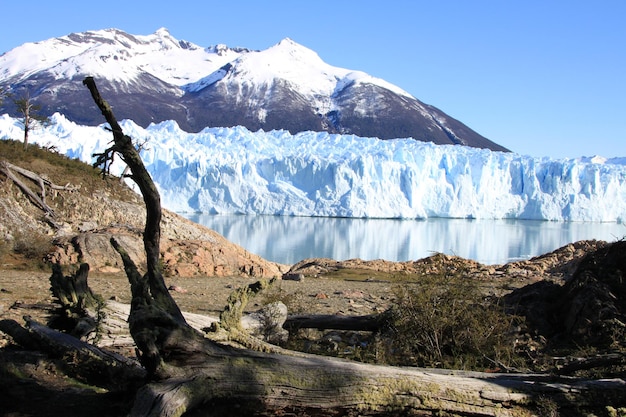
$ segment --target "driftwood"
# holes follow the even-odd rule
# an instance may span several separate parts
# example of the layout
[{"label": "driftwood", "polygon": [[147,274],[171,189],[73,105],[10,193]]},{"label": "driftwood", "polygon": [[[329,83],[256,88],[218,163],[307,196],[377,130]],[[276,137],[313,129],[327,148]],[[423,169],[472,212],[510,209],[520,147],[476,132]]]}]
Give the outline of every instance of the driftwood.
[{"label": "driftwood", "polygon": [[[599,355],[586,358],[564,358],[561,360],[564,364],[559,367],[558,372],[561,375],[570,375],[581,370],[586,370],[603,367],[616,367],[626,365],[626,355],[619,353],[615,353],[611,354]],[[559,361],[559,359],[555,357],[555,361]]]},{"label": "driftwood", "polygon": [[15,342],[29,349],[43,351],[54,357],[67,358],[65,365],[66,371],[97,385],[117,390],[123,390],[133,386],[138,386],[145,378],[146,372],[137,362],[110,351],[101,349],[89,343],[83,342],[68,334],[52,329],[25,316],[26,326],[22,327],[18,322],[9,319],[0,321],[0,330],[13,338]]},{"label": "driftwood", "polygon": [[385,323],[386,318],[384,314],[376,314],[361,316],[349,316],[313,314],[315,315],[295,315],[289,316],[285,322],[284,327],[289,330],[295,330],[303,328],[344,330],[351,331],[379,331]]},{"label": "driftwood", "polygon": [[127,276],[131,286],[132,299],[129,325],[131,333],[141,353],[140,361],[152,377],[160,379],[176,376],[177,372],[175,367],[170,366],[164,358],[174,354],[179,348],[178,344],[186,346],[187,342],[202,338],[202,335],[190,327],[185,320],[179,308],[169,293],[164,281],[159,261],[160,239],[161,206],[159,193],[134,146],[130,137],[124,134],[109,105],[100,95],[93,78],[88,77],[83,82],[89,90],[96,104],[109,124],[113,135],[113,145],[97,156],[97,163],[106,170],[114,155],[119,154],[130,169],[130,177],[138,186],[143,197],[146,208],[146,222],[143,238],[146,257],[147,271],[145,275],[141,275],[127,253],[113,240],[113,247],[122,255]]},{"label": "driftwood", "polygon": [[[55,184],[50,180],[30,171],[5,161],[0,161],[0,171],[20,189],[31,201],[34,204],[50,216],[54,216],[54,211],[46,202],[46,187],[50,188],[53,190],[74,191],[78,188],[69,184],[62,186]],[[39,187],[40,195],[38,195],[29,188],[15,173],[17,173],[36,183]]]},{"label": "driftwood", "polygon": [[152,381],[139,390],[131,416],[179,416],[192,409],[203,408],[206,413],[216,416],[220,404],[226,405],[229,415],[273,415],[290,413],[294,415],[352,415],[443,414],[480,416],[495,415],[507,416],[528,415],[528,407],[548,396],[565,415],[572,415],[587,407],[612,404],[624,397],[626,387],[623,380],[584,381],[540,375],[521,375],[449,372],[376,366],[300,354],[273,354],[229,347],[207,339],[189,325],[165,287],[159,265],[159,250],[161,209],[159,195],[130,138],[124,135],[109,106],[101,97],[92,78],[83,81],[111,127],[114,138],[114,145],[98,157],[105,168],[114,153],[119,153],[130,168],[132,179],[139,185],[147,210],[144,244],[147,256],[148,272],[143,277],[123,249],[115,241],[111,242],[122,257],[130,283],[133,297],[129,321],[130,331],[140,352],[140,360]]}]

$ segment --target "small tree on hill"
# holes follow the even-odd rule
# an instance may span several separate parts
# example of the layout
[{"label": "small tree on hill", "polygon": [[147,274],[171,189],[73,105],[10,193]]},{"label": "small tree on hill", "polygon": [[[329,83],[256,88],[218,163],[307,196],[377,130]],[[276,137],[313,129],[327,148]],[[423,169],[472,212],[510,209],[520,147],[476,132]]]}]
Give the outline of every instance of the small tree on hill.
[{"label": "small tree on hill", "polygon": [[6,89],[0,86],[0,107],[3,104],[4,98],[8,95]]},{"label": "small tree on hill", "polygon": [[39,124],[45,124],[49,122],[49,118],[40,114],[41,106],[32,102],[34,101],[27,95],[18,99],[14,99],[14,103],[21,118],[24,129],[24,148],[28,147],[28,142],[29,132]]}]

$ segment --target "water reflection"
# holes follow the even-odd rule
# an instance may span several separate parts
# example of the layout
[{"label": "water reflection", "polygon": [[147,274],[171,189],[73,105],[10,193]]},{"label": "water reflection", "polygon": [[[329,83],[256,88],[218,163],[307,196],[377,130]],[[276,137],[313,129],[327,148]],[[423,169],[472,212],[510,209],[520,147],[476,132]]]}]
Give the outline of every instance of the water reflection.
[{"label": "water reflection", "polygon": [[525,259],[549,252],[568,243],[584,239],[595,239],[613,241],[626,236],[626,225],[613,223],[573,223],[515,220],[428,219],[423,220],[319,218],[251,215],[227,215],[185,214],[187,218],[215,230],[231,241],[266,259],[287,264],[292,264],[306,258],[325,257],[340,260],[359,258],[366,260],[383,259],[394,261],[416,260],[438,252],[457,255],[487,264],[499,264],[514,260]]}]

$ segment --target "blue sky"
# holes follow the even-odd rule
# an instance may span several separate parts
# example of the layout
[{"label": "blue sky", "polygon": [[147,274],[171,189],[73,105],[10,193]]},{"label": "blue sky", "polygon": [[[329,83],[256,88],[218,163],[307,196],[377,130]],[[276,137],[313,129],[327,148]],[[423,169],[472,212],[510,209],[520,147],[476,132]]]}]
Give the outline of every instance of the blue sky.
[{"label": "blue sky", "polygon": [[133,34],[146,35],[166,26],[174,37],[205,46],[219,43],[264,50],[287,36],[316,52],[330,65],[363,71],[396,84],[422,101],[439,108],[488,138],[518,153],[541,157],[626,156],[626,0],[579,1],[575,0],[496,0],[422,1],[274,0],[132,1],[106,0],[106,9],[98,6],[99,2],[29,0],[27,12],[21,2],[5,1],[0,7],[4,19],[0,27],[0,54],[25,43],[82,31],[116,27]]}]

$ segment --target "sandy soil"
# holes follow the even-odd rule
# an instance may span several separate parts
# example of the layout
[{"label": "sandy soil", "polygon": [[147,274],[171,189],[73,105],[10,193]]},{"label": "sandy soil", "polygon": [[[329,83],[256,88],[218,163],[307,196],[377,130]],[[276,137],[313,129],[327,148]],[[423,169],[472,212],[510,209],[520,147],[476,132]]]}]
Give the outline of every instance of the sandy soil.
[{"label": "sandy soil", "polygon": [[[63,371],[63,360],[50,358],[38,352],[12,348],[9,343],[10,339],[0,331],[0,417],[55,416],[76,417],[89,415],[93,417],[127,415],[135,395],[95,391],[67,377]],[[256,310],[270,298],[283,300],[292,312],[305,311],[312,313],[360,315],[384,310],[390,301],[393,284],[376,282],[360,282],[320,278],[311,278],[300,281],[277,281],[266,295],[260,295],[250,303],[247,310]],[[28,315],[43,323],[54,306],[49,283],[50,272],[0,269],[0,320],[12,319],[23,325],[23,316]],[[232,290],[256,281],[248,278],[216,278],[212,277],[178,278],[166,278],[167,285],[178,290],[172,290],[172,295],[182,310],[212,316],[218,316]],[[114,297],[121,302],[130,303],[130,289],[125,274],[90,274],[89,284],[93,291],[106,299]],[[20,375],[16,380],[11,374]]]},{"label": "sandy soil", "polygon": [[[257,310],[269,298],[283,300],[293,313],[303,312],[323,314],[342,314],[359,315],[382,311],[388,306],[393,294],[393,288],[395,284],[387,282],[370,282],[308,277],[301,281],[278,280],[266,295],[260,295],[248,306],[248,310]],[[12,318],[21,322],[21,317],[25,314],[40,316],[43,321],[53,302],[50,292],[49,277],[51,273],[44,271],[0,270],[0,318]],[[206,315],[219,315],[226,304],[228,296],[236,289],[255,281],[254,279],[234,277],[227,278],[205,277],[182,278],[178,277],[168,277],[165,283],[172,288],[171,292],[181,310]],[[93,291],[106,299],[114,298],[123,303],[130,303],[130,289],[126,276],[121,274],[89,274],[89,284]]]}]

